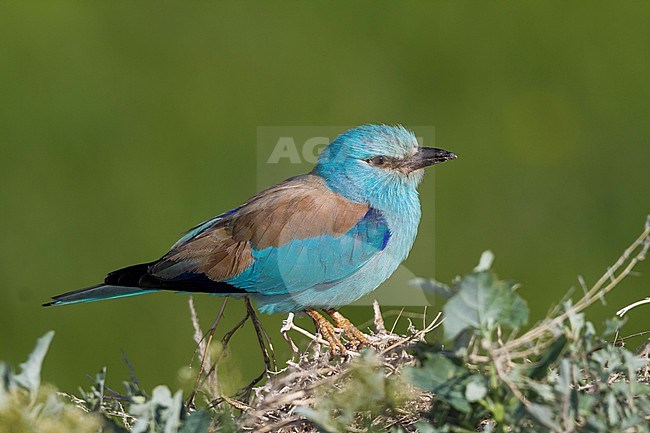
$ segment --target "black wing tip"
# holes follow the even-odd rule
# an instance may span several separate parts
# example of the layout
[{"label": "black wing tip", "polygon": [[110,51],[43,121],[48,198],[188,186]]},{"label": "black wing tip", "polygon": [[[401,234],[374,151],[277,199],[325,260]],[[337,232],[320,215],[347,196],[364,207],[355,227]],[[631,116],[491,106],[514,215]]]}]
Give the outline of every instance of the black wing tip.
[{"label": "black wing tip", "polygon": [[51,301],[43,304],[42,303],[42,307],[47,307],[54,306],[58,305],[58,301],[54,300]]}]

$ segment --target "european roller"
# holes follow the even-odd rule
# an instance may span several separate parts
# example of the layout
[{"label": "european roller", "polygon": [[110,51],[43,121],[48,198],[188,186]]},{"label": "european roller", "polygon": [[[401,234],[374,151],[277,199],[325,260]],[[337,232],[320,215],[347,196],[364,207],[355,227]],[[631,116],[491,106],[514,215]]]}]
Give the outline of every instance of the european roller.
[{"label": "european roller", "polygon": [[414,242],[421,216],[421,211],[417,188],[424,176],[423,168],[457,158],[452,152],[436,148],[420,147],[413,133],[402,126],[366,125],[344,132],[324,149],[311,172],[288,179],[257,194],[241,205],[191,228],[161,259],[120,269],[107,274],[102,284],[56,296],[47,305],[61,305],[125,297],[165,290],[252,297],[262,312],[304,312],[312,318],[317,329],[335,351],[345,351],[332,326],[317,310],[324,310],[355,345],[367,343],[366,337],[336,310],[353,302],[374,290],[393,273],[408,254]]}]

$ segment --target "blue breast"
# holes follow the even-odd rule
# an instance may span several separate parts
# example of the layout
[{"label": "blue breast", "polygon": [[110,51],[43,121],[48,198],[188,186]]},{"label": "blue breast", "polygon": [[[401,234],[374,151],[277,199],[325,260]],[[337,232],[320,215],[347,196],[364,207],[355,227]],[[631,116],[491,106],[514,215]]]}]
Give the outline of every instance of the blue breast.
[{"label": "blue breast", "polygon": [[[284,290],[268,290],[255,295],[255,299],[261,311],[268,313],[296,311],[308,308],[335,308],[352,303],[374,290],[392,274],[407,256],[414,242],[420,218],[419,201],[416,201],[406,214],[393,215],[379,213],[385,224],[386,230],[367,229],[374,234],[374,242],[357,244],[364,252],[359,255],[368,259],[362,264],[351,265],[346,257],[351,257],[351,253],[343,254],[343,250],[333,247],[332,239],[312,246],[316,249],[309,248],[310,252],[305,251],[303,266],[300,271],[294,273],[275,258],[275,266],[266,269],[274,270],[270,274],[276,277],[280,274]],[[268,275],[266,270],[262,272],[252,269],[244,273],[256,277],[270,289],[272,285],[265,279]],[[325,268],[329,272],[337,271],[341,278],[332,278],[321,279]],[[356,236],[344,236],[344,244],[348,244]],[[253,286],[249,290],[257,290]],[[252,283],[251,278],[246,283]]]}]

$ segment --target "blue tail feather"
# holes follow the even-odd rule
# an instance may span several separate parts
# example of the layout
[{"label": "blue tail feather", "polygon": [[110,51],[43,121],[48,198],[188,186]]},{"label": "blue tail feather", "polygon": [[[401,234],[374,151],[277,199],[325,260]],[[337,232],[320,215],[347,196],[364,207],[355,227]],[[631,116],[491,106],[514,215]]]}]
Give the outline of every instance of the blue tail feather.
[{"label": "blue tail feather", "polygon": [[129,287],[101,284],[87,288],[66,293],[53,297],[51,302],[43,304],[43,306],[55,306],[96,301],[134,296],[153,292],[158,290],[144,289],[136,287]]}]

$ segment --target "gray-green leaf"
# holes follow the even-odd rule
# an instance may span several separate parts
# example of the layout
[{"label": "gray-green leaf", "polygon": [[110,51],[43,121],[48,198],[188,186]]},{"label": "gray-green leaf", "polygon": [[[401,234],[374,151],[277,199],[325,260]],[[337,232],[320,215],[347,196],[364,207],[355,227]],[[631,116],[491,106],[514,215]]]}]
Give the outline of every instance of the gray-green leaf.
[{"label": "gray-green leaf", "polygon": [[446,402],[461,412],[468,413],[471,409],[470,405],[465,396],[465,392],[466,384],[471,374],[468,370],[455,364],[444,355],[436,353],[429,355],[420,368],[410,367],[405,368],[404,375],[405,379],[412,384],[424,389],[433,392],[440,399]]},{"label": "gray-green leaf", "polygon": [[36,346],[25,362],[20,365],[21,372],[17,375],[14,378],[15,383],[29,392],[29,393],[33,401],[40,386],[41,367],[45,356],[54,335],[54,331],[50,331],[37,340]]},{"label": "gray-green leaf", "polygon": [[470,402],[475,402],[480,400],[484,398],[487,393],[487,387],[484,381],[477,376],[475,376],[467,385],[465,391],[465,395],[466,399]]},{"label": "gray-green leaf", "polygon": [[497,325],[512,328],[517,328],[525,324],[528,318],[528,307],[521,297],[512,291],[511,287],[508,283],[496,279],[494,274],[487,271],[471,273],[462,278],[458,284],[459,290],[447,303],[443,309],[445,315],[444,332],[447,339],[452,340],[464,330],[468,328],[477,330],[486,335],[492,332]]}]

